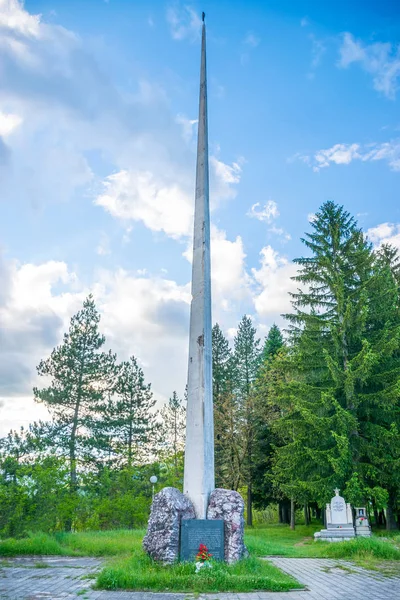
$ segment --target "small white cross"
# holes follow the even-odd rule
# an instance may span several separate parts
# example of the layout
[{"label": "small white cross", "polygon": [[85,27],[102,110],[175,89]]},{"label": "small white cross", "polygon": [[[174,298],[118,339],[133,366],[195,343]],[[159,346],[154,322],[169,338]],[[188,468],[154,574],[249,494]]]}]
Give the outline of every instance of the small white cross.
[{"label": "small white cross", "polygon": [[340,490],[337,488],[335,488],[334,491],[337,496],[339,495]]}]

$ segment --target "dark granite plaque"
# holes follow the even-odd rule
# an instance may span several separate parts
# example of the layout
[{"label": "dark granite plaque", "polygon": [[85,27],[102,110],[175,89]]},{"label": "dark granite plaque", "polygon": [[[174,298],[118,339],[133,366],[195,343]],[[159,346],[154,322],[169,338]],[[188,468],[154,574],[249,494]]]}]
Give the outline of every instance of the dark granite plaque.
[{"label": "dark granite plaque", "polygon": [[224,521],[222,520],[190,519],[181,521],[180,541],[180,561],[194,561],[199,549],[200,544],[205,544],[213,559],[224,561]]}]

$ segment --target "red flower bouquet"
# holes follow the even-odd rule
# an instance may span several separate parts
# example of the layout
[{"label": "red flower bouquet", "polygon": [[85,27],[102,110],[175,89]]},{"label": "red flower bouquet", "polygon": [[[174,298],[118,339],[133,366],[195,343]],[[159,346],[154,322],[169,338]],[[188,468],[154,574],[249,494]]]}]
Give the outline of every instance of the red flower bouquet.
[{"label": "red flower bouquet", "polygon": [[198,553],[197,553],[196,557],[196,561],[203,562],[205,562],[211,559],[212,555],[212,554],[208,552],[208,549],[206,545],[202,544],[200,544]]}]

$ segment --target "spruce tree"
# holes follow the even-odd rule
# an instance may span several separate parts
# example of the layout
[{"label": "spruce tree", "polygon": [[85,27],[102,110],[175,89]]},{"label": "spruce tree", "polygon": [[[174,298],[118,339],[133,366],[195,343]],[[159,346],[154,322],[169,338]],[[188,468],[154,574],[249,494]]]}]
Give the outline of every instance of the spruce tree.
[{"label": "spruce tree", "polygon": [[282,333],[277,325],[273,323],[265,340],[260,367],[254,387],[255,417],[255,433],[253,457],[253,496],[254,504],[260,508],[264,508],[272,502],[281,501],[281,497],[274,495],[270,479],[271,463],[273,452],[273,447],[277,444],[277,440],[273,433],[271,425],[275,415],[275,409],[269,401],[271,394],[270,388],[276,386],[277,371],[274,367],[275,359],[282,351],[284,344]]},{"label": "spruce tree", "polygon": [[265,340],[262,356],[261,364],[263,365],[268,364],[281,349],[284,343],[283,337],[281,332],[278,326],[274,323],[271,327]]},{"label": "spruce tree", "polygon": [[[313,230],[303,241],[311,253],[309,257],[296,259],[300,269],[295,279],[302,287],[293,297],[294,314],[286,315],[290,322],[291,346],[284,365],[285,377],[276,389],[275,400],[282,413],[274,425],[282,443],[277,449],[274,460],[274,482],[285,493],[303,501],[311,497],[322,503],[328,499],[334,486],[344,489],[350,502],[364,501],[381,492],[375,476],[368,478],[377,469],[371,462],[373,448],[379,448],[382,436],[393,440],[394,412],[389,407],[395,403],[394,396],[398,378],[398,364],[399,332],[396,311],[397,302],[395,277],[383,269],[353,218],[340,206],[327,202],[321,208],[312,224]],[[387,441],[387,460],[395,459],[394,446]],[[377,455],[372,460],[377,465]],[[380,450],[381,461],[384,453]]]},{"label": "spruce tree", "polygon": [[[235,490],[236,480],[232,473],[238,471],[235,458],[236,453],[232,446],[234,435],[232,419],[235,409],[232,400],[232,355],[228,340],[225,337],[218,323],[212,329],[212,361],[213,383],[214,427],[215,449],[215,474],[217,487],[228,487]],[[231,416],[231,426],[227,432],[227,421]]]}]

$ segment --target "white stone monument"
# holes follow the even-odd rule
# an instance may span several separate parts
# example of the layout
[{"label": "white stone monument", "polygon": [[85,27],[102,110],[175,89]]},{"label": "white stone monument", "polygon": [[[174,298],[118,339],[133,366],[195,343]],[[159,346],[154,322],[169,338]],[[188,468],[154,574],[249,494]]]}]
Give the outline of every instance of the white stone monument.
[{"label": "white stone monument", "polygon": [[[206,48],[206,32],[203,13],[201,56],[198,134],[192,272],[192,296],[190,318],[186,435],[183,494],[175,488],[164,488],[154,497],[146,535],[143,541],[144,550],[155,560],[170,564],[181,556],[186,556],[185,548],[178,548],[181,541],[181,521],[186,520],[198,521],[192,524],[203,538],[202,543],[208,543],[204,537],[208,521],[217,520],[225,522],[221,532],[225,561],[231,563],[245,556],[247,552],[244,543],[244,502],[239,493],[231,490],[215,489],[214,472],[214,436],[213,413],[211,290],[208,142],[207,109]],[[210,537],[210,544],[215,539]]]},{"label": "white stone monument", "polygon": [[356,536],[365,537],[371,537],[371,527],[370,527],[365,507],[354,508],[356,512],[355,521],[355,532]]},{"label": "white stone monument", "polygon": [[192,296],[190,316],[189,351],[186,424],[186,440],[184,470],[184,494],[192,501],[198,519],[206,519],[209,497],[215,487],[214,476],[214,437],[213,414],[211,290],[209,194],[208,126],[207,115],[206,39],[206,32],[203,13],[201,57],[198,135],[193,244],[192,279]]},{"label": "white stone monument", "polygon": [[332,499],[331,502],[326,505],[326,529],[320,531],[314,534],[314,538],[317,540],[322,540],[331,542],[348,540],[355,537],[355,532],[353,524],[353,518],[351,505],[345,502],[344,498],[339,495],[340,490],[336,488],[335,490],[335,495]]}]

